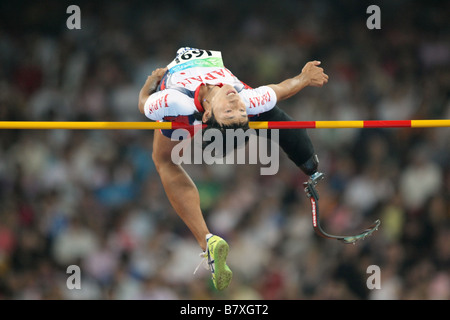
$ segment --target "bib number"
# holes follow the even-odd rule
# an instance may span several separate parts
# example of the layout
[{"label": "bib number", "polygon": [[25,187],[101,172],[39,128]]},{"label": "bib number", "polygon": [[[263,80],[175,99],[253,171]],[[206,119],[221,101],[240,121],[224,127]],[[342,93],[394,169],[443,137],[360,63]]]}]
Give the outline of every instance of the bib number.
[{"label": "bib number", "polygon": [[[198,66],[202,65],[202,60],[206,62],[209,61],[213,61],[217,59],[222,59],[220,51],[216,51],[196,49],[191,49],[193,50],[188,50],[183,53],[175,58],[168,66],[169,69],[187,63],[190,65],[194,66],[194,65]],[[214,60],[210,60],[211,57]]]},{"label": "bib number", "polygon": [[205,56],[211,57],[213,55],[211,51],[209,50],[192,50],[184,53],[179,57],[174,60],[178,63],[184,62],[189,60],[199,58],[206,54]]}]

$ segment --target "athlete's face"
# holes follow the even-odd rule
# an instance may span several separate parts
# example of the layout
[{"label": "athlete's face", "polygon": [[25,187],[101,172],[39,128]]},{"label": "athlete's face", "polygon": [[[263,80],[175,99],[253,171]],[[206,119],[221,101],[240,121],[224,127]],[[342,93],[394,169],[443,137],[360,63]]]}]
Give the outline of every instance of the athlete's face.
[{"label": "athlete's face", "polygon": [[233,86],[229,85],[224,85],[221,87],[215,87],[212,97],[210,101],[212,108],[214,114],[217,121],[221,124],[228,125],[234,123],[244,123],[248,121],[248,117],[245,105],[242,99]]}]

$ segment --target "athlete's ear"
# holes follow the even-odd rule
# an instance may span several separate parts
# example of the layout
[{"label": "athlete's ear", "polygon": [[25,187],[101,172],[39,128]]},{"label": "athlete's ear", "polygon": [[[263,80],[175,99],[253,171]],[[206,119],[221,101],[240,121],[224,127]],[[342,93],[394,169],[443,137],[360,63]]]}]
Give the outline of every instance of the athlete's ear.
[{"label": "athlete's ear", "polygon": [[202,116],[202,122],[205,123],[210,119],[212,114],[210,110],[206,110],[206,112],[205,110]]}]

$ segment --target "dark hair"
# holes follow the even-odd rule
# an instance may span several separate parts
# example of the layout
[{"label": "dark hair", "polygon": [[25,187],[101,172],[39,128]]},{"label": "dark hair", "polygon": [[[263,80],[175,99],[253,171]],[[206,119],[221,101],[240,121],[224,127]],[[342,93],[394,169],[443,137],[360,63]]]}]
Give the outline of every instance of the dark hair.
[{"label": "dark hair", "polygon": [[[239,123],[223,124],[219,123],[215,117],[213,112],[211,112],[211,117],[204,123],[207,127],[202,129],[202,136],[204,136],[205,132],[210,129],[216,129],[220,131],[222,135],[223,147],[222,153],[220,154],[223,158],[227,152],[226,148],[228,135],[226,134],[227,130],[234,130],[241,129],[245,132],[249,129],[248,119],[244,122]],[[214,136],[211,141],[202,141],[202,148],[203,150],[210,144],[215,141]],[[235,150],[243,144],[239,144],[240,140],[234,139],[233,144]],[[196,112],[194,116],[196,120],[202,120],[202,113]],[[249,138],[246,134],[244,144],[248,142]],[[218,154],[214,156],[219,156]]]}]

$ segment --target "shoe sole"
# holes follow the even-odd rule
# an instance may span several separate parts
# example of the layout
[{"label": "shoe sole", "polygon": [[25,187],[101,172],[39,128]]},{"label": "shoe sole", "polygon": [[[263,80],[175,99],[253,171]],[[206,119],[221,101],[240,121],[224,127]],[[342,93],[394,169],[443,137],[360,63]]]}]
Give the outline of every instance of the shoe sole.
[{"label": "shoe sole", "polygon": [[214,251],[214,255],[215,263],[214,261],[215,271],[215,285],[218,290],[222,290],[228,287],[231,281],[232,277],[232,272],[228,266],[226,265],[226,261],[229,249],[228,245],[225,240],[220,240],[216,245]]}]

